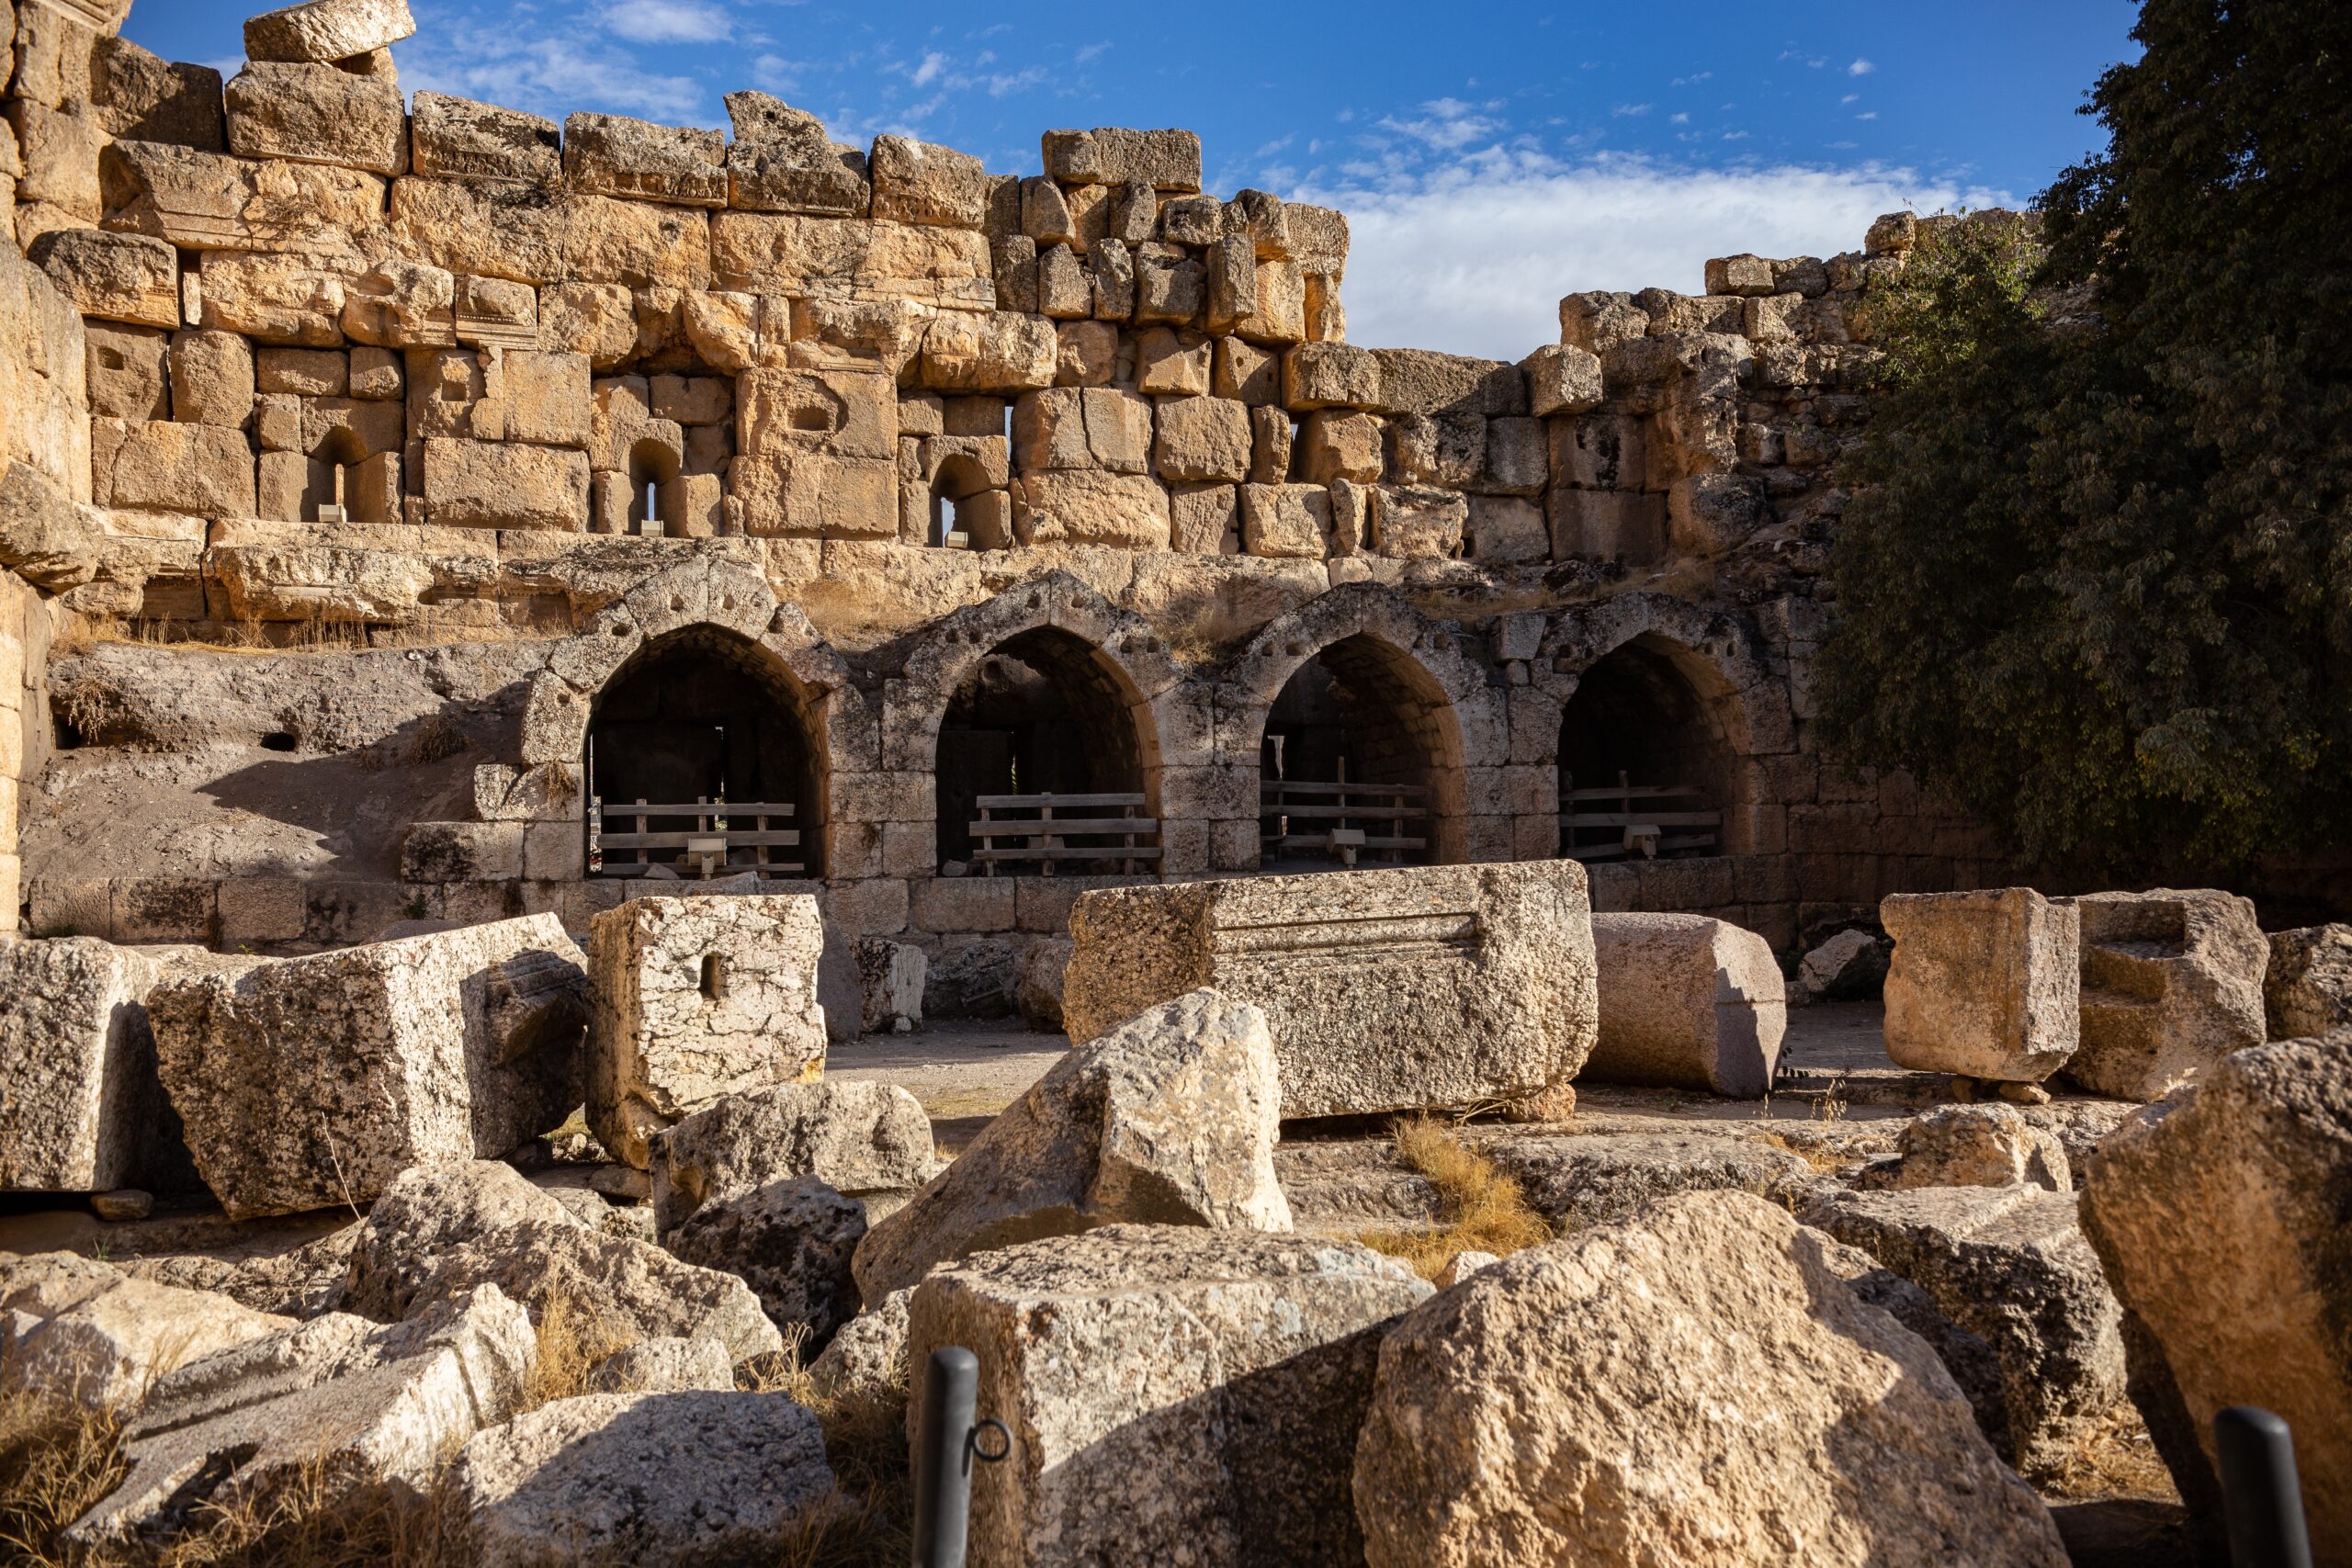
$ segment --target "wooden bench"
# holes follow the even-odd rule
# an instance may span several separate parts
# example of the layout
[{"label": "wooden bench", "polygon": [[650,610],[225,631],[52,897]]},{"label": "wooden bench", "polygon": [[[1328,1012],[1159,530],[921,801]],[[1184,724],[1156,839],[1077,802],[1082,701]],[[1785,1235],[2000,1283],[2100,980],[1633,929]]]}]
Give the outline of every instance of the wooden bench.
[{"label": "wooden bench", "polygon": [[[1616,785],[1564,790],[1559,824],[1563,832],[1563,855],[1587,863],[1642,857],[1652,858],[1681,852],[1713,849],[1719,844],[1723,814],[1706,807],[1707,792],[1693,786],[1677,784],[1633,785],[1623,772]],[[1578,842],[1578,832],[1593,836],[1593,841]],[[1613,832],[1614,843],[1598,836]]]},{"label": "wooden bench", "polygon": [[[1117,865],[1117,874],[1131,875],[1160,860],[1159,820],[1143,815],[1147,802],[1141,794],[1035,795],[980,795],[974,804],[979,817],[967,827],[978,845],[970,857],[991,877],[1001,867],[1034,863],[1038,874],[1050,876],[1071,863],[1094,862]],[[1072,839],[1118,842],[1071,843]]]},{"label": "wooden bench", "polygon": [[[770,876],[789,877],[803,874],[800,862],[773,859],[772,851],[798,848],[802,836],[797,829],[771,825],[795,817],[794,804],[775,802],[724,802],[700,798],[691,804],[659,804],[639,800],[612,807],[593,796],[588,807],[588,869],[591,875],[639,876],[661,852],[661,863],[687,867],[707,858],[695,852],[698,844],[717,844],[717,865],[732,866],[736,850],[751,851],[748,866]],[[690,829],[650,830],[649,823],[682,819],[693,823]],[[628,831],[605,831],[607,819],[630,823]],[[614,851],[632,857],[615,863],[606,858]]]},{"label": "wooden bench", "polygon": [[1427,838],[1404,833],[1406,824],[1427,818],[1428,786],[1396,784],[1265,780],[1261,782],[1261,856],[1272,860],[1290,851],[1327,853],[1351,868],[1361,854],[1375,854],[1400,864],[1407,854],[1427,849]]}]

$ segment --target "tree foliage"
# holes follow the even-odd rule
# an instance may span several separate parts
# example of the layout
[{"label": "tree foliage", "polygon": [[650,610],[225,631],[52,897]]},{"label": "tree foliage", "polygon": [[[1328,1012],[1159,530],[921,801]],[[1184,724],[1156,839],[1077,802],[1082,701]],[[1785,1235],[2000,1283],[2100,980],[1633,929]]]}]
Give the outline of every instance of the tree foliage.
[{"label": "tree foliage", "polygon": [[1869,434],[1844,474],[1857,487],[1830,559],[1839,616],[1819,662],[1824,724],[1833,748],[1856,761],[1903,768],[1993,823],[2038,862],[2119,874],[2228,871],[2264,854],[2310,853],[2352,842],[2352,10],[2336,0],[2145,0],[2135,35],[2144,54],[2103,74],[2090,97],[2110,145],[2043,192],[2032,219],[1984,213],[1934,229],[1894,288],[1873,295],[1873,333],[1885,350]]}]

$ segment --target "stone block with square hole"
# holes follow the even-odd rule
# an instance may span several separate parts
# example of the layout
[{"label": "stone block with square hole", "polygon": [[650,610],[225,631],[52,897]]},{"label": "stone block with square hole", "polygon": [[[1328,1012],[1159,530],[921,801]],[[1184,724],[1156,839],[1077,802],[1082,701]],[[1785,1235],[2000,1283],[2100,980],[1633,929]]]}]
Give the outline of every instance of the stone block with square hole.
[{"label": "stone block with square hole", "polygon": [[815,1080],[821,1075],[827,1042],[825,1016],[818,999],[818,972],[825,935],[816,898],[808,895],[637,897],[595,917],[591,925],[592,1008],[586,1079],[588,1122],[615,1157],[645,1169],[649,1135],[731,1095],[783,1083]]}]

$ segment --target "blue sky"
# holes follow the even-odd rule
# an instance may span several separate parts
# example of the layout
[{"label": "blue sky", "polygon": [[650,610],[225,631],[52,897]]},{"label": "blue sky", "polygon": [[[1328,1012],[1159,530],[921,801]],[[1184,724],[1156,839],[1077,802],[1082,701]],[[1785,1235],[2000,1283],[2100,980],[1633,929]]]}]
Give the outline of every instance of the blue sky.
[{"label": "blue sky", "polygon": [[[1345,294],[1354,340],[1517,357],[1556,335],[1555,300],[1571,289],[1660,286],[1697,290],[1706,257],[1742,250],[1781,255],[1852,248],[1878,211],[2021,202],[2098,143],[2097,125],[2075,112],[2099,70],[2133,53],[2128,0],[1757,4],[1300,6],[1231,3],[847,6],[808,0],[412,0],[420,33],[394,49],[403,85],[481,97],[551,116],[585,108],[724,128],[723,93],[757,85],[820,115],[845,141],[898,130],[977,152],[1002,172],[1035,173],[1040,131],[1067,125],[1182,125],[1201,132],[1211,188],[1255,186],[1344,207],[1357,231]],[[236,69],[245,6],[206,0],[138,0],[124,32],[162,55]]]}]

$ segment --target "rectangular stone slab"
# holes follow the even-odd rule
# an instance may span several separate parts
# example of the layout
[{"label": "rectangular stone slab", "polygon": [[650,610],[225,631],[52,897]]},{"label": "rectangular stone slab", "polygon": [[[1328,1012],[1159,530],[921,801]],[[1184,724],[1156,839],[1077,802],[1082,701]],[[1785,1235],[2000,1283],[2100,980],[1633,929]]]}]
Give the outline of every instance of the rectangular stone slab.
[{"label": "rectangular stone slab", "polygon": [[1599,1027],[1594,952],[1584,869],[1562,861],[1347,872],[1088,891],[1072,908],[1073,953],[1065,982],[1065,1019],[1072,1041],[1088,1042],[1148,1007],[1204,986],[1264,1010],[1272,1028],[1283,1077],[1283,1116],[1303,1117],[1521,1100],[1573,1078],[1591,1049]]}]

